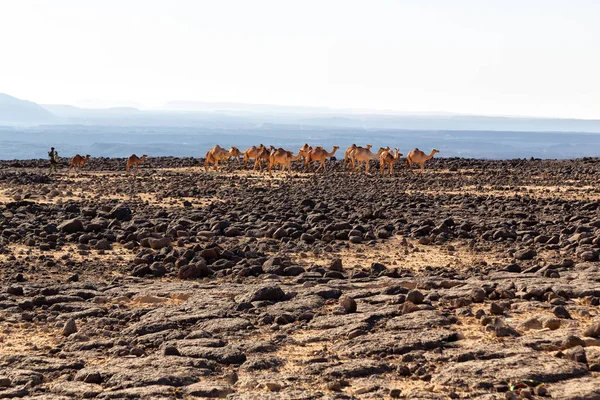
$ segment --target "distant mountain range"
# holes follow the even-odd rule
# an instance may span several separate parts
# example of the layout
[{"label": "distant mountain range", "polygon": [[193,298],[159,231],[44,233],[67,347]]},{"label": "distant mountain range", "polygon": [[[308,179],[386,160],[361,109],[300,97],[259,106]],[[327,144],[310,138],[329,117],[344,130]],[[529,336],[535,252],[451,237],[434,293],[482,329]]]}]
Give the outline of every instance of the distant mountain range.
[{"label": "distant mountain range", "polygon": [[17,124],[33,124],[54,123],[58,122],[58,118],[52,113],[43,107],[33,102],[18,99],[9,95],[0,93],[0,123]]},{"label": "distant mountain range", "polygon": [[247,129],[263,129],[267,131],[293,129],[330,129],[337,128],[367,130],[490,131],[541,132],[567,132],[600,133],[600,120],[461,115],[448,113],[405,113],[401,112],[346,109],[335,109],[323,107],[305,107],[219,102],[174,101],[166,103],[158,109],[141,109],[133,107],[84,108],[68,105],[38,104],[0,93],[0,124],[21,126],[52,125],[123,126],[150,127],[165,126],[194,128]]}]

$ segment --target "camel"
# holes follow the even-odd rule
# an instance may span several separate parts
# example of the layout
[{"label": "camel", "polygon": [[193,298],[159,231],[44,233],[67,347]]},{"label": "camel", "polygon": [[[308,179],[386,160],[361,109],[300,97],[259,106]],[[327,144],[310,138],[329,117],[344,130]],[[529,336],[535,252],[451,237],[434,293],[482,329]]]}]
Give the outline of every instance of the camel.
[{"label": "camel", "polygon": [[388,165],[389,175],[392,175],[394,171],[394,165],[399,159],[403,155],[399,152],[399,148],[395,148],[395,154],[390,151],[385,151],[380,154],[380,169],[382,176],[385,171],[385,166]]},{"label": "camel", "polygon": [[299,149],[298,154],[298,156],[304,158],[302,159],[306,162],[308,152],[311,150],[312,150],[312,146],[310,146],[306,143]]},{"label": "camel", "polygon": [[208,171],[209,162],[210,163],[214,164],[215,171],[218,170],[218,165],[220,160],[225,160],[229,159],[231,155],[229,151],[226,150],[218,145],[216,145],[206,153],[205,164],[205,171]]},{"label": "camel", "polygon": [[69,173],[72,167],[76,171],[78,170],[77,169],[81,170],[89,160],[91,156],[89,154],[84,157],[78,154],[77,154],[71,159],[70,164],[67,173]]},{"label": "camel", "polygon": [[328,152],[322,147],[320,146],[313,149],[308,152],[308,156],[305,158],[306,162],[306,170],[309,171],[311,162],[316,161],[320,161],[320,165],[315,172],[317,172],[321,169],[325,170],[325,163],[326,159],[332,157],[339,148],[339,146],[333,146],[332,152]]},{"label": "camel", "polygon": [[[355,164],[358,163],[363,162],[365,166],[366,173],[369,173],[370,165],[370,160],[374,159],[378,159],[383,152],[391,150],[387,147],[385,148],[381,147],[376,154],[373,154],[370,149],[373,146],[367,143],[366,148],[361,147],[357,147],[352,151],[350,153],[351,169],[354,170]],[[360,169],[360,165],[358,165],[358,169]]]},{"label": "camel", "polygon": [[350,156],[351,152],[355,149],[357,148],[356,144],[352,144],[351,146],[347,148],[345,152],[344,157],[343,163],[344,167],[346,167],[346,163],[351,161]]},{"label": "camel", "polygon": [[139,164],[145,161],[147,157],[147,155],[142,155],[142,157],[138,157],[137,155],[133,154],[129,158],[128,157],[126,170],[128,173],[132,165],[135,165],[136,167],[134,174],[139,170]]},{"label": "camel", "polygon": [[[245,150],[243,154],[244,164],[244,170],[245,168],[246,170],[248,161],[252,158],[256,160],[257,156],[260,154],[265,147],[262,143],[257,147],[258,146],[253,146]],[[256,161],[255,162],[255,168],[256,166]]]},{"label": "camel", "polygon": [[425,162],[433,158],[436,153],[440,151],[434,148],[431,152],[429,156],[428,156],[422,151],[416,148],[408,153],[406,161],[407,167],[412,170],[412,166],[414,162],[420,165],[421,173],[424,173],[424,168]]},{"label": "camel", "polygon": [[282,172],[287,168],[289,172],[290,178],[292,174],[291,166],[291,162],[299,159],[299,155],[294,156],[291,151],[287,151],[282,148],[274,149],[270,152],[268,172],[269,170],[269,176],[272,177],[272,169],[275,165],[280,164],[282,165]]},{"label": "camel", "polygon": [[229,156],[228,162],[230,162],[232,158],[236,161],[238,162],[242,160],[243,155],[237,147],[233,146],[229,149],[230,158]]},{"label": "camel", "polygon": [[263,165],[262,161],[266,161],[267,167],[268,168],[270,160],[270,155],[273,150],[275,150],[274,146],[271,145],[268,149],[262,145],[261,144],[262,148],[259,151],[255,158],[254,170],[256,170],[258,166],[261,173],[263,170]]}]

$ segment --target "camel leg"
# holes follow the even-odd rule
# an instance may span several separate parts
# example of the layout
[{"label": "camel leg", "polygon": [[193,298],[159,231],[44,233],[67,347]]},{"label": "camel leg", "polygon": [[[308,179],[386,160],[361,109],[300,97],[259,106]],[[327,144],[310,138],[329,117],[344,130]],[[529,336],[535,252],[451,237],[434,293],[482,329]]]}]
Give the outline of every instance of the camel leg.
[{"label": "camel leg", "polygon": [[322,159],[320,165],[315,172],[317,172],[324,168],[325,164],[325,161],[323,160]]},{"label": "camel leg", "polygon": [[421,174],[425,173],[424,172],[424,165],[425,163],[423,162],[421,163],[420,164]]}]

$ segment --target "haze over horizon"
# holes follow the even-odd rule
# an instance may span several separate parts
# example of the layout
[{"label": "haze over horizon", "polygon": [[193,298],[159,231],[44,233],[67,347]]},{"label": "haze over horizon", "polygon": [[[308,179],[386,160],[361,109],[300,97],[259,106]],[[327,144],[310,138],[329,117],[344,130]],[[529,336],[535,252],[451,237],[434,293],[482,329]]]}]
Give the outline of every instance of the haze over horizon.
[{"label": "haze over horizon", "polygon": [[343,1],[288,3],[271,0],[206,2],[128,1],[83,2],[74,0],[1,2],[0,35],[11,38],[0,45],[2,59],[13,61],[0,64],[0,92],[42,104],[68,104],[87,107],[129,106],[154,109],[170,101],[203,101],[411,112],[600,119],[600,81],[596,76],[600,68],[600,53],[593,51],[600,29],[594,18],[600,14],[600,3],[592,0],[532,0],[525,3],[514,0],[481,2],[476,0],[442,1]]}]

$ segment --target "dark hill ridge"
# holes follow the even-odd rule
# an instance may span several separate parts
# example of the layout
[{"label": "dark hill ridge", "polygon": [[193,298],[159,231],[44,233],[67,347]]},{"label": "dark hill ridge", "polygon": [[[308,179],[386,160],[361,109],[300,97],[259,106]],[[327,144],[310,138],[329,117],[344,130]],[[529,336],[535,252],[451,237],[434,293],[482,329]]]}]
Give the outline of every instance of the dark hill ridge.
[{"label": "dark hill ridge", "polygon": [[0,93],[0,123],[11,124],[28,124],[32,125],[46,123],[54,123],[58,122],[58,118],[53,114],[38,104],[33,102],[16,98],[6,94]]}]

